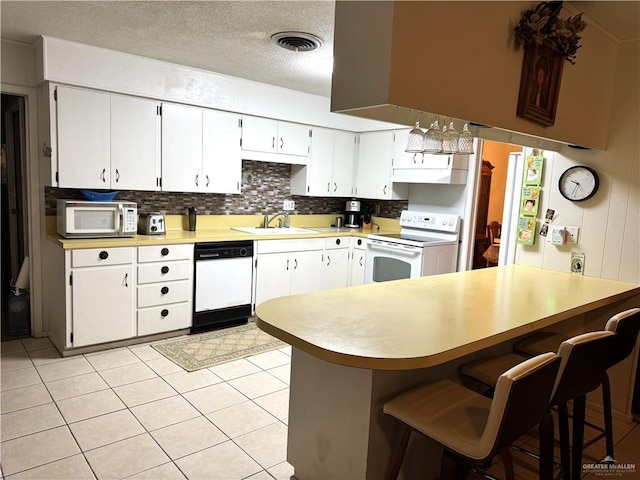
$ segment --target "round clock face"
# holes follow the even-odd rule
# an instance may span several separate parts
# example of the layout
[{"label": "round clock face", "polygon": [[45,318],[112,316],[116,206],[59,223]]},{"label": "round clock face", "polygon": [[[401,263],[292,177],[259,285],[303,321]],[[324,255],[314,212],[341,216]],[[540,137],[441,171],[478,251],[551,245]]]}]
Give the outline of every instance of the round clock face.
[{"label": "round clock face", "polygon": [[592,168],[585,166],[574,166],[566,170],[561,176],[559,180],[559,192],[567,199],[573,201],[584,201],[594,196],[598,189],[599,185],[599,179],[597,174]]}]

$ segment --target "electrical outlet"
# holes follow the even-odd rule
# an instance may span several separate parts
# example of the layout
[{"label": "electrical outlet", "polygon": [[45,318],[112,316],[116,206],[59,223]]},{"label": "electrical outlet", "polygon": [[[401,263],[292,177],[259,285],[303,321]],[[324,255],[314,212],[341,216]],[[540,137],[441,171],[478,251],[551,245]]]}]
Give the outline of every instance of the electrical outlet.
[{"label": "electrical outlet", "polygon": [[578,227],[567,226],[565,229],[566,233],[565,238],[567,243],[576,244],[578,243],[579,233],[580,228]]},{"label": "electrical outlet", "polygon": [[292,200],[284,200],[283,205],[283,210],[286,211],[291,211],[295,209],[295,202]]}]

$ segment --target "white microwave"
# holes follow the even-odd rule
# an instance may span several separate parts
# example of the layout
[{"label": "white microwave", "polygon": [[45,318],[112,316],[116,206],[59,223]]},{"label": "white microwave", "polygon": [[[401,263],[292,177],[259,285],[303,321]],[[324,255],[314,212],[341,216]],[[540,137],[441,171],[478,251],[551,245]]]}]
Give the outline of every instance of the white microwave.
[{"label": "white microwave", "polygon": [[118,201],[106,202],[68,200],[59,199],[57,203],[57,233],[64,237],[77,238],[120,237],[134,236],[137,231],[137,206],[136,202]]}]

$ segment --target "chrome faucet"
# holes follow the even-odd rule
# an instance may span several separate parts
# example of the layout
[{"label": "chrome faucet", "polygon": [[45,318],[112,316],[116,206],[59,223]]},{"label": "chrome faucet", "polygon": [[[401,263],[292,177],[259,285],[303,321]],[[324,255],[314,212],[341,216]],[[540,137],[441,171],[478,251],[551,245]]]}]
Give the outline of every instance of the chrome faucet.
[{"label": "chrome faucet", "polygon": [[[275,219],[278,218],[278,227],[290,228],[289,214],[286,212],[280,212],[275,214],[270,218],[268,214],[264,214],[263,228],[269,228],[270,223]],[[281,219],[277,217],[284,216],[284,225]]]}]

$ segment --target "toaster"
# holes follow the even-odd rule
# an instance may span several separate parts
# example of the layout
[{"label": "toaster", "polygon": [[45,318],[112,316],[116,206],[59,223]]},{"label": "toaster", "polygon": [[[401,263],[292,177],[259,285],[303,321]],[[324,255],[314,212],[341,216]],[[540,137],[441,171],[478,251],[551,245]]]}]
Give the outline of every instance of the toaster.
[{"label": "toaster", "polygon": [[138,219],[137,230],[137,234],[148,235],[153,235],[162,234],[166,233],[165,226],[165,219],[163,214],[159,213],[144,213],[139,215]]}]

